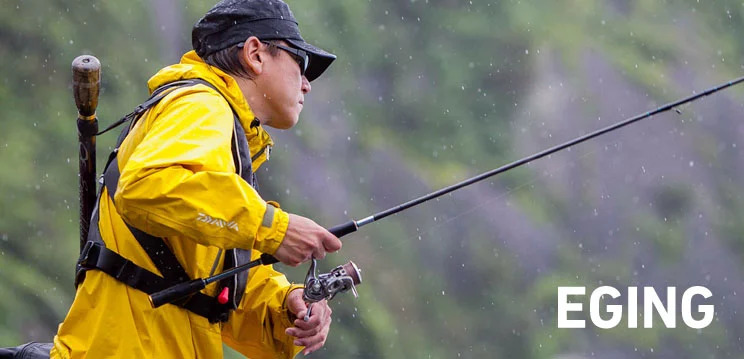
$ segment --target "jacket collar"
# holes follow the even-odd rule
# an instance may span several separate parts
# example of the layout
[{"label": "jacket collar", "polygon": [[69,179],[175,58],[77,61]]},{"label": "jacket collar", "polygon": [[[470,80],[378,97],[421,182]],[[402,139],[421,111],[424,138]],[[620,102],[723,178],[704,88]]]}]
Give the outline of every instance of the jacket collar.
[{"label": "jacket collar", "polygon": [[270,136],[260,124],[256,124],[256,117],[252,111],[237,83],[233,77],[217,68],[207,64],[193,51],[188,51],[181,59],[180,63],[163,68],[147,81],[150,93],[164,84],[179,80],[199,78],[209,82],[217,88],[225,98],[238,116],[240,121],[244,128],[253,160],[254,171],[267,160],[270,149],[274,144]]}]

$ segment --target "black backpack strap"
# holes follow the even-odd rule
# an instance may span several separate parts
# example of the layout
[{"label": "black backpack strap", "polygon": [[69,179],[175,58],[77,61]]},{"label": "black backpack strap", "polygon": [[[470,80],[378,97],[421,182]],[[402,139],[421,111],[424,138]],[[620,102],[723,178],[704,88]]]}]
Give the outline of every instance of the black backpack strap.
[{"label": "black backpack strap", "polygon": [[[118,149],[132,128],[144,113],[170,93],[169,89],[200,84],[208,86],[219,92],[212,84],[200,79],[175,81],[156,89],[148,99],[131,113],[99,133],[102,133],[131,120],[130,124],[122,130],[115,149],[109,156],[102,179],[104,185],[100,189],[91,220],[95,225],[91,226],[87,242],[78,261],[75,285],[81,283],[85,276],[85,271],[92,269],[100,270],[129,286],[150,294],[154,293],[190,279],[178,260],[162,238],[156,237],[127,224],[132,234],[148,255],[162,275],[162,277],[139,266],[106,247],[98,228],[99,217],[98,204],[104,186],[113,201],[120,175],[117,160]],[[237,308],[236,294],[237,276],[235,281],[226,280],[230,285],[232,300],[226,305],[219,304],[214,298],[199,292],[175,304],[206,318],[211,322],[223,322],[227,320],[231,309]],[[235,155],[235,145],[237,141],[233,140],[233,157],[236,164],[236,169],[240,170],[241,154]],[[237,114],[234,113],[235,122],[239,124]],[[225,257],[235,257],[231,253]]]},{"label": "black backpack strap", "polygon": [[[177,81],[167,84],[156,89],[148,99],[142,104],[138,106],[132,114],[134,120],[129,126],[122,131],[117,141],[116,147],[104,170],[104,184],[112,201],[116,192],[120,175],[116,156],[119,148],[130,131],[142,115],[150,108],[156,104],[172,91],[167,91],[180,87],[204,84],[212,88],[215,87],[203,80],[194,79]],[[156,237],[127,224],[130,231],[145,251],[161,273],[163,277],[177,283],[189,280],[188,275],[175,256],[162,238]]]},{"label": "black backpack strap", "polygon": [[[105,133],[117,127],[126,122],[131,121],[136,122],[142,114],[143,114],[151,107],[159,102],[165,96],[170,93],[169,89],[185,86],[190,86],[198,84],[203,84],[213,88],[215,87],[206,81],[199,79],[189,79],[176,81],[166,84],[156,89],[146,101],[136,107],[135,110],[126,115],[103,130],[94,134],[97,136]],[[128,133],[128,129],[120,134],[117,144],[117,149]],[[134,127],[131,124],[129,128]]]},{"label": "black backpack strap", "polygon": [[[88,241],[84,247],[79,260],[78,265],[86,270],[97,269],[111,276],[117,280],[131,287],[139,290],[147,294],[152,294],[176,284],[135,264],[117,253],[107,248],[103,244],[96,241]],[[225,322],[228,318],[229,312],[217,303],[213,297],[198,292],[180,302],[174,303],[198,315],[205,317],[211,322]]]},{"label": "black backpack strap", "polygon": [[[183,282],[189,280],[189,277],[173,253],[162,238],[153,236],[132,226],[127,223],[127,226],[134,237],[145,251],[153,262],[164,278],[177,282]],[[118,167],[118,161],[114,160],[106,169],[104,173],[104,184],[112,201],[116,192],[120,175]]]},{"label": "black backpack strap", "polygon": [[[152,294],[176,284],[139,266],[115,252],[105,247],[98,228],[99,216],[98,205],[93,211],[91,231],[89,231],[88,239],[82,251],[77,264],[78,269],[75,280],[76,286],[83,281],[87,270],[96,269],[101,271],[129,286],[148,294]],[[211,322],[225,322],[228,318],[228,312],[218,306],[213,298],[202,293],[197,293],[181,302],[175,304],[206,318]]]}]

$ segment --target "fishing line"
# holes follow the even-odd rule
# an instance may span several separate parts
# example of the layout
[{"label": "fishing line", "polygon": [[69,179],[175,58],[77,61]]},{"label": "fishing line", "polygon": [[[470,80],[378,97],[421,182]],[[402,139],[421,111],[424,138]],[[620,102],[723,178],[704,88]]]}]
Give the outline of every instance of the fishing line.
[{"label": "fishing line", "polygon": [[[425,236],[431,235],[434,230],[440,227],[464,216],[469,215],[478,210],[504,198],[525,187],[534,184],[538,181],[550,176],[566,168],[571,163],[567,163],[562,166],[548,171],[543,171],[532,176],[533,178],[492,198],[482,202],[454,216],[431,225],[429,229],[424,232],[419,232],[416,239],[420,240]],[[602,150],[606,150],[611,147],[617,148],[620,142],[615,140],[613,143],[600,147],[592,149],[580,155],[574,162],[578,162]],[[397,241],[389,248],[394,249],[401,248],[403,242]],[[682,113],[678,106],[672,109],[676,114],[681,115]],[[566,151],[571,152],[571,147],[568,147]],[[407,239],[412,240],[413,236]],[[491,181],[491,186],[495,183]],[[550,158],[552,154],[547,157]]]},{"label": "fishing line", "polygon": [[[533,185],[539,180],[543,179],[563,169],[565,169],[568,164],[549,171],[543,171],[540,173],[533,175],[531,179],[515,187],[506,190],[495,197],[482,202],[454,216],[432,225],[431,224],[429,229],[424,232],[420,232],[417,239],[421,238],[422,240],[424,235],[431,235],[434,230],[457,219],[470,214],[484,207],[502,199],[527,186]],[[600,148],[596,148],[579,156],[576,161],[581,160],[601,150]],[[396,241],[394,246],[389,247],[392,249],[400,248],[402,245],[402,241]],[[413,236],[408,238],[412,240]],[[493,181],[490,185],[494,185]]]}]

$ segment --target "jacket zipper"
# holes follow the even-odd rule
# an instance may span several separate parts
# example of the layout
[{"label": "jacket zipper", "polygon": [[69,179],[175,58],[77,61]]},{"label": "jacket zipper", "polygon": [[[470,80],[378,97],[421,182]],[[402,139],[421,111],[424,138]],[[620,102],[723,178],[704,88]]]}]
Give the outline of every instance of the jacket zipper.
[{"label": "jacket zipper", "polygon": [[266,152],[266,161],[268,161],[270,157],[270,154],[272,146],[268,145],[266,146],[260,150],[251,158],[254,163],[258,158],[261,155],[265,152]]}]

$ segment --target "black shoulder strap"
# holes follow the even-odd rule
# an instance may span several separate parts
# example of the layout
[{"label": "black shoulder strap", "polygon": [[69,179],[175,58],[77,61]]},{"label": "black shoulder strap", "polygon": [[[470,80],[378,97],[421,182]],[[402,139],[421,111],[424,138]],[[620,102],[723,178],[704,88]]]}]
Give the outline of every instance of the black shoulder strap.
[{"label": "black shoulder strap", "polygon": [[[98,269],[120,281],[147,294],[151,294],[190,279],[178,260],[162,238],[156,237],[127,224],[128,228],[161,273],[162,277],[139,266],[115,252],[105,247],[97,225],[99,221],[98,203],[104,186],[113,202],[120,175],[117,160],[118,149],[136,123],[144,113],[170,93],[169,89],[203,84],[219,92],[212,84],[200,79],[193,79],[173,82],[156,89],[148,99],[131,113],[99,133],[103,133],[128,121],[133,121],[123,129],[117,141],[116,147],[109,157],[102,177],[103,185],[99,191],[98,199],[90,222],[95,224],[89,232],[88,241],[84,247],[77,265],[76,286],[84,279],[85,271],[92,269]],[[175,304],[207,318],[212,322],[227,321],[230,310],[236,308],[242,293],[236,293],[237,280],[233,280],[234,284],[230,285],[232,301],[226,305],[220,305],[214,298],[199,292]],[[246,164],[241,163],[245,155],[236,148],[240,139],[233,139],[233,157],[237,170],[241,171]],[[242,130],[236,113],[233,111],[237,128]]]},{"label": "black shoulder strap", "polygon": [[[164,278],[177,283],[189,280],[188,275],[166,243],[161,238],[153,236],[128,224],[126,225],[161,273]],[[131,124],[123,130],[117,141],[115,155],[131,129],[132,129],[143,113],[156,104],[172,91],[168,90],[186,86],[191,86],[201,84],[205,85],[218,91],[215,87],[208,82],[200,79],[192,79],[173,82],[160,87],[153,92],[149,99],[135,109],[134,113],[136,114]],[[116,192],[120,175],[116,157],[108,163],[104,171],[104,184],[112,201]]]},{"label": "black shoulder strap", "polygon": [[[117,127],[126,122],[133,120],[136,122],[139,118],[145,112],[151,107],[159,102],[165,96],[170,93],[169,89],[185,86],[190,86],[198,84],[203,84],[217,90],[215,87],[208,82],[200,79],[190,79],[186,80],[181,80],[168,83],[154,90],[150,97],[144,102],[136,107],[134,111],[126,115],[103,130],[94,134],[97,136],[103,134]],[[122,132],[118,140],[119,146],[128,132],[127,130]]]}]

